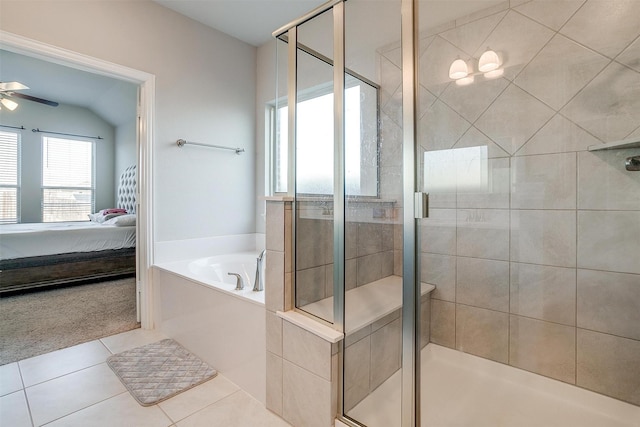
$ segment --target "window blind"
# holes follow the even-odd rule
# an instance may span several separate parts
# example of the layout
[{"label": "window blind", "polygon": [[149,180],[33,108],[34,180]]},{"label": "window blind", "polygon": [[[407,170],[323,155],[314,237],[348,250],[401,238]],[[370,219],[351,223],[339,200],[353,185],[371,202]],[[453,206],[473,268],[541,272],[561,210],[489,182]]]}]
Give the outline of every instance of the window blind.
[{"label": "window blind", "polygon": [[42,154],[42,210],[43,222],[70,221],[88,220],[88,214],[93,212],[95,199],[94,175],[94,141],[43,137]]},{"label": "window blind", "polygon": [[20,141],[20,134],[16,132],[12,132],[0,131],[0,223],[17,223],[19,220],[19,198],[20,194],[19,189]]}]

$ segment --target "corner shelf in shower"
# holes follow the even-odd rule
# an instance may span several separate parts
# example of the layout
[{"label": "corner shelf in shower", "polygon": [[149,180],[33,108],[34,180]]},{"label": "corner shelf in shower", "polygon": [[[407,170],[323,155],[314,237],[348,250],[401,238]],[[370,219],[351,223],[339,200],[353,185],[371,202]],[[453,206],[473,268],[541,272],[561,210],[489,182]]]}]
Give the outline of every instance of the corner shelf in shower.
[{"label": "corner shelf in shower", "polygon": [[636,137],[637,138],[625,139],[627,140],[616,141],[599,145],[593,145],[588,147],[588,151],[610,150],[617,149],[640,148],[640,140]]}]

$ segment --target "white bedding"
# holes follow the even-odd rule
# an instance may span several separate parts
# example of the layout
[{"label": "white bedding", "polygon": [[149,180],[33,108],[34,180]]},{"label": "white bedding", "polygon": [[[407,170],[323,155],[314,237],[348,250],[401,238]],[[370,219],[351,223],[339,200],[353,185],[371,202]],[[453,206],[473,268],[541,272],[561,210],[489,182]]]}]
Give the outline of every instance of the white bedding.
[{"label": "white bedding", "polygon": [[136,247],[136,226],[125,227],[99,224],[87,221],[88,222],[35,223],[13,224],[0,224],[0,260],[67,253],[82,252],[88,252]]}]

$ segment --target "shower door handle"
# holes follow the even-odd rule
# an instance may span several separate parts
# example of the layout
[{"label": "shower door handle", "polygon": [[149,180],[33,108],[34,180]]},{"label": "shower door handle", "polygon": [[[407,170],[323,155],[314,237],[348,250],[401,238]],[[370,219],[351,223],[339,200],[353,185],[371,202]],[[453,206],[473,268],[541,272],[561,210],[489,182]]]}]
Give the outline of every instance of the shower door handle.
[{"label": "shower door handle", "polygon": [[428,218],[428,193],[420,192],[414,192],[414,218],[419,219]]}]

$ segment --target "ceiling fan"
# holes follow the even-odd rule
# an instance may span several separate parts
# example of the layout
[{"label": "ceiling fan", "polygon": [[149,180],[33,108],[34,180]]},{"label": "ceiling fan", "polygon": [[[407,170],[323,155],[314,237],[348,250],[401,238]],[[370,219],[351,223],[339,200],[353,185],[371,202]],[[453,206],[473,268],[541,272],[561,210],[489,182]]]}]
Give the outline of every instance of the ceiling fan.
[{"label": "ceiling fan", "polygon": [[2,106],[12,111],[16,109],[19,104],[10,98],[18,98],[40,103],[54,107],[60,105],[56,102],[32,96],[21,93],[16,91],[28,89],[28,87],[18,82],[7,82],[6,83],[0,82],[0,102]]}]

